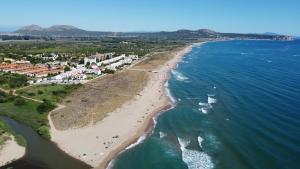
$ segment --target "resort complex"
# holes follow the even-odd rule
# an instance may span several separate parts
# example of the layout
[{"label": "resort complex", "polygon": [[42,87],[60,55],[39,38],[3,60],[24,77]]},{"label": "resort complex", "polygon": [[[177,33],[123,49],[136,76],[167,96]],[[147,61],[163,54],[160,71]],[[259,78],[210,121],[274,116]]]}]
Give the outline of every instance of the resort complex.
[{"label": "resort complex", "polygon": [[[26,60],[17,60],[6,58],[4,60],[0,65],[0,72],[12,73],[23,74],[31,78],[29,82],[31,84],[40,84],[59,83],[72,84],[83,83],[99,76],[106,73],[113,73],[125,66],[130,65],[139,59],[138,55],[130,55],[126,56],[125,54],[118,56],[114,53],[106,53],[102,54],[98,53],[97,54],[83,58],[84,62],[82,63],[72,61],[57,61],[56,59],[57,57],[52,57],[50,62],[41,63],[37,64],[33,64]],[[38,57],[41,55],[37,55],[34,57]],[[46,59],[49,60],[49,58]]]}]

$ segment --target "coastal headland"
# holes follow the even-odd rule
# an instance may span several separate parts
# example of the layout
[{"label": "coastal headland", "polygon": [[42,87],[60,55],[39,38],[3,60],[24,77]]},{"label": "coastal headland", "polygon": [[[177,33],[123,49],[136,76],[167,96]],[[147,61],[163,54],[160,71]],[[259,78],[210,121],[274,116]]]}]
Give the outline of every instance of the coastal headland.
[{"label": "coastal headland", "polygon": [[[65,106],[55,110],[49,114],[49,118],[51,130],[52,141],[56,143],[60,148],[70,155],[96,168],[106,168],[110,161],[119,153],[131,144],[137,141],[141,136],[146,135],[152,125],[154,116],[158,113],[171,107],[172,103],[165,92],[165,82],[169,79],[171,69],[175,68],[177,64],[185,54],[191,51],[193,44],[188,46],[172,49],[172,50],[153,54],[142,60],[138,63],[118,73],[93,81],[85,87],[65,99]],[[80,106],[83,94],[86,98],[83,103],[89,106]],[[110,82],[113,78],[117,83]],[[123,82],[118,80],[118,78],[123,79]],[[65,124],[60,118],[65,119]],[[71,121],[75,118],[79,120]]]}]

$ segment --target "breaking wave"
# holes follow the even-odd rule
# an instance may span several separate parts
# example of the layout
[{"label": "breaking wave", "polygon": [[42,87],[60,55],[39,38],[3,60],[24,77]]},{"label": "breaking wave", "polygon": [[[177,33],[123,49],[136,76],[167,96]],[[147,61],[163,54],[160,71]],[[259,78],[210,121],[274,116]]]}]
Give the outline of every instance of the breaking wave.
[{"label": "breaking wave", "polygon": [[213,104],[217,102],[217,99],[214,98],[214,95],[208,95],[208,99],[207,100],[208,104]]},{"label": "breaking wave", "polygon": [[140,137],[139,138],[136,142],[132,144],[127,147],[126,146],[126,150],[130,149],[141,143],[145,140],[147,135],[145,134]]},{"label": "breaking wave", "polygon": [[167,136],[167,133],[165,133],[160,131],[159,134],[160,138],[163,138]]},{"label": "breaking wave", "polygon": [[200,107],[199,110],[200,111],[204,114],[207,114],[211,108],[212,107]]},{"label": "breaking wave", "polygon": [[189,78],[185,76],[181,73],[175,70],[173,70],[171,71],[176,80],[181,81],[185,81],[186,82]]},{"label": "breaking wave", "polygon": [[[210,156],[209,156],[205,153],[200,151],[187,149],[186,147],[190,144],[190,141],[186,139],[180,138],[178,138],[178,141],[180,145],[180,148],[182,152],[182,158],[183,160],[187,165],[189,169],[210,169],[214,166],[211,160]],[[201,142],[203,141],[201,140],[200,140]],[[198,139],[199,141],[199,136]]]},{"label": "breaking wave", "polygon": [[208,95],[207,102],[208,103],[200,102],[198,103],[200,107],[199,108],[198,110],[204,114],[207,114],[213,107],[213,103],[214,105],[217,101],[217,99],[213,98],[216,96],[212,95]]},{"label": "breaking wave", "polygon": [[199,146],[202,148],[202,144],[203,138],[199,136],[198,136],[197,140],[198,139]]},{"label": "breaking wave", "polygon": [[169,85],[168,80],[164,85],[166,93],[166,94],[174,104],[175,102],[176,104],[176,100],[172,95],[168,87],[169,87]]}]

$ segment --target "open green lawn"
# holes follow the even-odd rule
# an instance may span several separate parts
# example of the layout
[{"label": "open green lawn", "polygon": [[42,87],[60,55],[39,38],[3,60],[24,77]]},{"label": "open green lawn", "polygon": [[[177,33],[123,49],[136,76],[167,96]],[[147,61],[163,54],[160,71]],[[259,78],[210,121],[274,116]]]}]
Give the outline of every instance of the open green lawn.
[{"label": "open green lawn", "polygon": [[24,105],[17,106],[13,103],[15,102],[10,102],[0,103],[0,115],[4,115],[30,126],[34,129],[38,129],[41,125],[46,125],[48,124],[47,113],[39,113],[37,110],[37,108],[41,103],[36,102],[28,100],[26,100],[24,104]]},{"label": "open green lawn", "polygon": [[0,115],[6,116],[11,118],[17,121],[25,124],[29,126],[39,133],[41,136],[47,139],[50,139],[50,135],[48,130],[46,132],[45,129],[46,128],[48,129],[48,117],[47,119],[48,112],[55,108],[55,107],[56,106],[49,102],[44,102],[42,103],[22,98],[9,95],[2,92],[0,92],[1,99],[0,102]]},{"label": "open green lawn", "polygon": [[70,93],[80,87],[80,85],[68,85],[54,84],[51,84],[47,85],[37,85],[28,87],[23,89],[17,90],[17,94],[20,94],[24,96],[40,100],[47,100],[51,102],[57,103],[59,102]]},{"label": "open green lawn", "polygon": [[59,102],[69,94],[73,91],[80,87],[82,85],[68,85],[50,84],[48,85],[36,85],[21,89],[16,91],[17,94],[31,98],[44,101],[43,103],[27,99],[20,97],[10,95],[0,91],[0,115],[8,116],[13,119],[25,124],[29,126],[39,133],[43,137],[50,140],[50,134],[48,128],[48,120],[47,116],[50,111],[56,107],[55,104]]}]

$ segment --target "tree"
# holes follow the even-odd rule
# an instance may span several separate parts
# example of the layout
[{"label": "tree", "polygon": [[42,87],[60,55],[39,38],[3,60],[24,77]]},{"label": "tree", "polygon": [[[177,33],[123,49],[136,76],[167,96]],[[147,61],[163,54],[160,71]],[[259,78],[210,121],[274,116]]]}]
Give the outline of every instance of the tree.
[{"label": "tree", "polygon": [[65,66],[64,71],[64,72],[71,71],[70,67],[69,66]]},{"label": "tree", "polygon": [[82,59],[84,58],[80,59],[79,64],[84,64],[84,59]]},{"label": "tree", "polygon": [[87,69],[90,65],[90,62],[87,62],[85,66]]},{"label": "tree", "polygon": [[42,90],[38,90],[38,94],[40,95],[44,93]]},{"label": "tree", "polygon": [[45,113],[50,111],[56,107],[54,104],[47,100],[44,100],[44,102],[40,104],[37,108],[37,111],[40,113]]},{"label": "tree", "polygon": [[44,125],[40,127],[39,126],[38,131],[39,135],[41,135],[41,137],[42,137],[49,140],[51,139],[51,136],[49,130],[47,126]]}]

